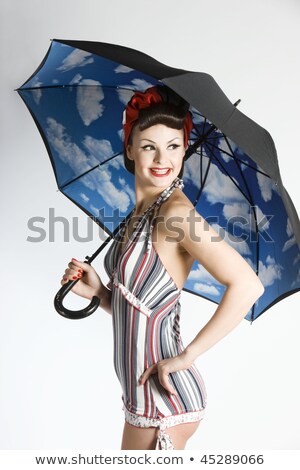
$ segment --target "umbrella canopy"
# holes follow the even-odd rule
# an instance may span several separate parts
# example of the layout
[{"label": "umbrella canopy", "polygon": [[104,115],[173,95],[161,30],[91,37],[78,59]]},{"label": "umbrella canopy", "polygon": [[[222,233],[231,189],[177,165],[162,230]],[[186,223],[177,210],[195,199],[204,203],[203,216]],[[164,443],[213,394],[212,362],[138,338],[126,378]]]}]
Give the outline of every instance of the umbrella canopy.
[{"label": "umbrella canopy", "polygon": [[[223,238],[245,258],[263,283],[265,291],[244,318],[251,322],[277,302],[300,289],[300,222],[293,203],[281,180],[274,141],[268,132],[241,112],[232,104],[212,77],[208,74],[169,67],[139,51],[118,45],[98,42],[63,40],[55,39],[39,67],[27,81],[17,90],[28,108],[43,138],[50,157],[59,190],[90,216],[112,237],[135,204],[134,176],[125,169],[123,158],[123,137],[122,122],[124,109],[135,91],[144,91],[151,86],[163,85],[172,89],[189,103],[194,125],[190,138],[183,174],[184,192],[194,205],[196,209]],[[225,289],[196,259],[183,289],[217,303],[221,301]]]}]

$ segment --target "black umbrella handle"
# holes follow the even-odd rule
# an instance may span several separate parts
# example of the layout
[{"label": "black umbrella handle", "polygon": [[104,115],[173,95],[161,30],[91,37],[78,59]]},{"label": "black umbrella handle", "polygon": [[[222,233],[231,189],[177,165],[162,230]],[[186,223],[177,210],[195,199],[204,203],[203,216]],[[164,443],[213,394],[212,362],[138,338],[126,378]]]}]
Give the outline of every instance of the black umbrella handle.
[{"label": "black umbrella handle", "polygon": [[54,300],[54,306],[57,312],[62,316],[69,319],[82,319],[87,317],[93,313],[98,308],[100,304],[100,300],[98,296],[93,296],[92,300],[88,306],[83,309],[73,311],[63,306],[63,299],[78,281],[78,279],[72,281],[70,280],[64,285],[61,288],[57,293]]},{"label": "black umbrella handle", "polygon": [[[66,295],[70,292],[73,287],[80,279],[77,279],[72,281],[70,280],[64,285],[60,289],[55,296],[54,301],[54,306],[57,312],[62,316],[69,319],[82,319],[87,317],[96,311],[99,306],[101,301],[99,297],[95,296],[94,295],[89,305],[83,309],[74,311],[70,310],[63,306],[63,300]],[[91,257],[87,256],[85,257],[86,261],[84,263],[90,264],[103,249],[106,245],[111,239],[113,235],[110,235],[104,242],[96,251]]]}]

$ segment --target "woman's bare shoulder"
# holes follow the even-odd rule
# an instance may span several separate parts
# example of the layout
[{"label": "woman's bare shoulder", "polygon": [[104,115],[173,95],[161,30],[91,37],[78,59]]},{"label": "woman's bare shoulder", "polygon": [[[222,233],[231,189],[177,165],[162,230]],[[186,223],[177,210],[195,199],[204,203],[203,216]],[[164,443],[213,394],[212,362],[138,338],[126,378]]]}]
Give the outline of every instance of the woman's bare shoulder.
[{"label": "woman's bare shoulder", "polygon": [[174,191],[161,207],[160,214],[168,218],[177,216],[182,217],[188,217],[191,211],[195,210],[193,204],[185,194],[179,189]]},{"label": "woman's bare shoulder", "polygon": [[[166,237],[170,237],[179,242],[184,234],[184,232],[188,230],[189,221],[192,220],[192,213],[195,213],[195,209],[192,203],[182,191],[179,189],[174,191],[168,199],[164,202],[160,208],[157,221],[161,233]],[[180,247],[181,251],[187,251],[182,247]]]},{"label": "woman's bare shoulder", "polygon": [[199,212],[197,212],[190,200],[183,194],[178,193],[172,198],[173,194],[171,195],[164,208],[164,212],[166,224],[163,224],[163,229],[169,237],[175,237],[179,244],[194,260],[198,260],[201,265],[216,279],[223,285],[228,285],[241,282],[246,284],[255,286],[262,285],[254,271],[243,257],[239,253],[239,252],[223,239]]}]

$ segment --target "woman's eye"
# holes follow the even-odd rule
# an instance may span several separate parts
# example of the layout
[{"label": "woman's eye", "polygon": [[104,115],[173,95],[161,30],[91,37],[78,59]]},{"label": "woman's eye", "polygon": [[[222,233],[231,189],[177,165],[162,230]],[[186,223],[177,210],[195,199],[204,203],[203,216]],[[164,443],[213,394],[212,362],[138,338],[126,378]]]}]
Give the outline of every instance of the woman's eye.
[{"label": "woman's eye", "polygon": [[[154,146],[149,144],[150,145],[146,145],[142,147],[142,149],[147,150],[148,148],[153,149],[154,149]],[[175,149],[179,147],[179,145],[177,144],[172,144],[168,147],[173,147]]]},{"label": "woman's eye", "polygon": [[150,147],[153,148],[155,148],[153,146],[149,144],[150,145],[146,145],[141,148],[145,150]]}]

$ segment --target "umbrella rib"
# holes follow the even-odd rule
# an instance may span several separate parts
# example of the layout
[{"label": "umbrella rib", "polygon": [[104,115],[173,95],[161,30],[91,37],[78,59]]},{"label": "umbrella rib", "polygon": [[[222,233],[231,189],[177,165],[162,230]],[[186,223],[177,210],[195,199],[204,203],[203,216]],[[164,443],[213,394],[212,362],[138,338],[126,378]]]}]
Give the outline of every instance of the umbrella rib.
[{"label": "umbrella rib", "polygon": [[[245,180],[243,173],[236,160],[235,158],[235,161],[237,165],[249,194],[249,198],[246,195],[238,185],[237,185],[218,158],[212,152],[209,147],[211,144],[207,142],[206,143],[207,145],[209,150],[214,158],[218,161],[223,169],[230,178],[231,180],[239,190],[244,196],[248,202],[252,210],[254,216],[255,222],[256,244],[256,273],[258,276],[258,267],[259,253],[258,232],[258,227],[256,213],[254,209],[254,202],[252,198],[250,193],[249,188]],[[252,324],[254,317],[254,304],[252,307],[251,320],[251,324]],[[229,144],[226,139],[226,141],[232,153],[232,150]],[[251,228],[250,226],[250,230],[251,232]]]},{"label": "umbrella rib", "polygon": [[201,152],[200,165],[200,175],[201,187],[202,187],[204,183],[203,176],[203,147],[201,144],[201,149],[200,154]]},{"label": "umbrella rib", "polygon": [[233,179],[219,159],[214,154],[210,148],[209,148],[211,144],[207,142],[206,141],[206,145],[212,156],[220,165],[226,174],[237,188],[243,195],[245,198],[249,203],[250,205],[250,202],[247,196],[244,192],[237,184]]},{"label": "umbrella rib", "polygon": [[204,115],[204,118],[202,126],[202,135],[204,135],[204,131],[207,123],[207,119]]},{"label": "umbrella rib", "polygon": [[205,127],[207,122],[209,122],[213,127],[213,124],[209,121],[208,121],[207,117],[202,114],[198,112],[193,112],[193,114],[200,116],[204,119],[203,120],[201,124],[202,128],[202,130],[203,131],[199,132],[198,127],[194,126],[194,128],[193,128],[196,132],[197,135],[202,137],[203,136]]},{"label": "umbrella rib", "polygon": [[[245,178],[242,170],[240,166],[240,165],[244,163],[242,162],[236,158],[235,159],[234,153],[226,136],[224,134],[224,137],[229,148],[232,154],[232,156],[234,159],[234,161],[242,179],[244,183],[247,190],[250,203],[253,205],[253,201],[249,187]],[[252,166],[251,168],[255,170]],[[240,162],[240,164],[238,163]]]},{"label": "umbrella rib", "polygon": [[[231,151],[231,154],[225,150],[219,147],[212,142],[209,142],[211,146],[223,153],[238,161],[242,163],[246,166],[254,170],[255,171],[260,173],[269,178],[270,178],[270,176],[264,172],[258,169],[253,167],[249,164],[238,159],[234,154],[228,142],[228,140],[224,133],[221,131],[223,137],[226,141]],[[194,127],[195,132],[197,136],[201,136],[208,144],[208,140],[215,140],[216,136],[209,136],[209,135],[216,127],[216,126],[212,124],[212,126],[210,130],[204,135],[204,130],[206,122],[209,122],[205,116],[202,116],[199,112],[198,114],[205,118],[204,119],[202,126],[202,134],[199,132],[197,127]]]},{"label": "umbrella rib", "polygon": [[98,168],[112,159],[118,157],[123,152],[120,152],[116,154],[104,161],[99,163],[93,167],[89,169],[85,172],[79,175],[62,186],[61,185],[60,189],[64,189],[69,185],[73,183],[79,179],[86,175],[90,172]]},{"label": "umbrella rib", "polygon": [[[258,275],[259,246],[258,239],[258,229],[256,213],[254,209],[253,201],[247,185],[246,186],[248,191],[250,195],[250,201],[248,198],[242,190],[242,189],[238,187],[238,186],[228,173],[223,165],[219,160],[213,153],[209,147],[210,145],[207,141],[206,144],[208,147],[208,149],[212,155],[219,163],[225,172],[238,189],[244,196],[249,203],[249,204],[252,209],[255,221],[256,242],[256,274]],[[251,324],[252,324],[254,317],[254,304],[252,307],[251,320]],[[250,226],[250,230],[251,232],[251,228]],[[241,168],[240,171],[242,171]]]},{"label": "umbrella rib", "polygon": [[201,181],[201,186],[198,193],[194,203],[193,205],[196,206],[200,198],[202,193],[208,176],[209,170],[211,163],[211,159],[209,159],[209,160],[205,174],[204,179],[205,180],[202,180],[203,174],[202,161],[203,163],[203,147],[201,144],[200,166],[200,169],[201,173],[200,177]]},{"label": "umbrella rib", "polygon": [[73,83],[75,84],[54,85],[49,85],[34,87],[25,87],[16,89],[15,91],[34,91],[42,89],[49,89],[56,88],[54,89],[61,88],[69,88],[86,87],[97,87],[101,86],[101,88],[116,89],[120,89],[134,92],[137,90],[133,88],[129,88],[122,86],[115,85],[117,86],[106,85],[98,84],[100,85],[82,84],[77,84]]},{"label": "umbrella rib", "polygon": [[204,128],[207,121],[206,116],[203,123],[203,128],[202,133],[200,133],[198,131],[196,127],[196,135],[198,133],[199,138],[195,140],[193,144],[189,145],[185,154],[186,161],[193,153],[197,152],[196,151],[200,144],[201,146],[203,142],[207,141],[208,136],[217,128],[216,126],[212,124],[206,133],[204,133]]},{"label": "umbrella rib", "polygon": [[202,124],[201,122],[202,129],[200,132],[199,128],[200,126],[198,127],[194,125],[193,130],[197,137],[203,137],[204,133],[205,126],[207,121],[207,118],[198,112],[199,113],[194,113],[196,112],[192,113],[195,114],[204,118]]},{"label": "umbrella rib", "polygon": [[[196,204],[198,203],[199,199],[202,194],[206,181],[208,176],[211,163],[212,163],[210,158],[206,169],[206,170],[203,182],[201,184],[201,188],[199,192],[196,200]],[[201,152],[201,166],[202,168],[203,158],[203,147],[202,145]],[[202,174],[202,169],[201,172]],[[202,175],[203,177],[203,174]]]},{"label": "umbrella rib", "polygon": [[264,172],[258,169],[243,161],[238,159],[234,154],[234,153],[229,145],[229,144],[225,135],[223,133],[224,138],[225,138],[227,143],[231,150],[232,154],[221,148],[211,142],[209,142],[210,145],[221,152],[231,157],[235,160],[255,171],[258,172],[267,177],[270,178],[270,176]]},{"label": "umbrella rib", "polygon": [[[234,159],[235,162],[241,177],[243,179],[245,186],[247,189],[249,195],[249,199],[251,203],[250,205],[252,212],[254,216],[255,223],[256,239],[256,275],[258,275],[259,271],[259,253],[258,232],[258,228],[256,212],[254,208],[254,202],[245,177],[243,172],[238,161],[238,159]],[[251,319],[251,324],[252,324],[254,317],[254,310],[255,306],[253,304],[252,308]],[[227,144],[231,152],[234,153],[230,145],[226,136],[224,136]],[[250,229],[251,231],[251,226]]]}]

